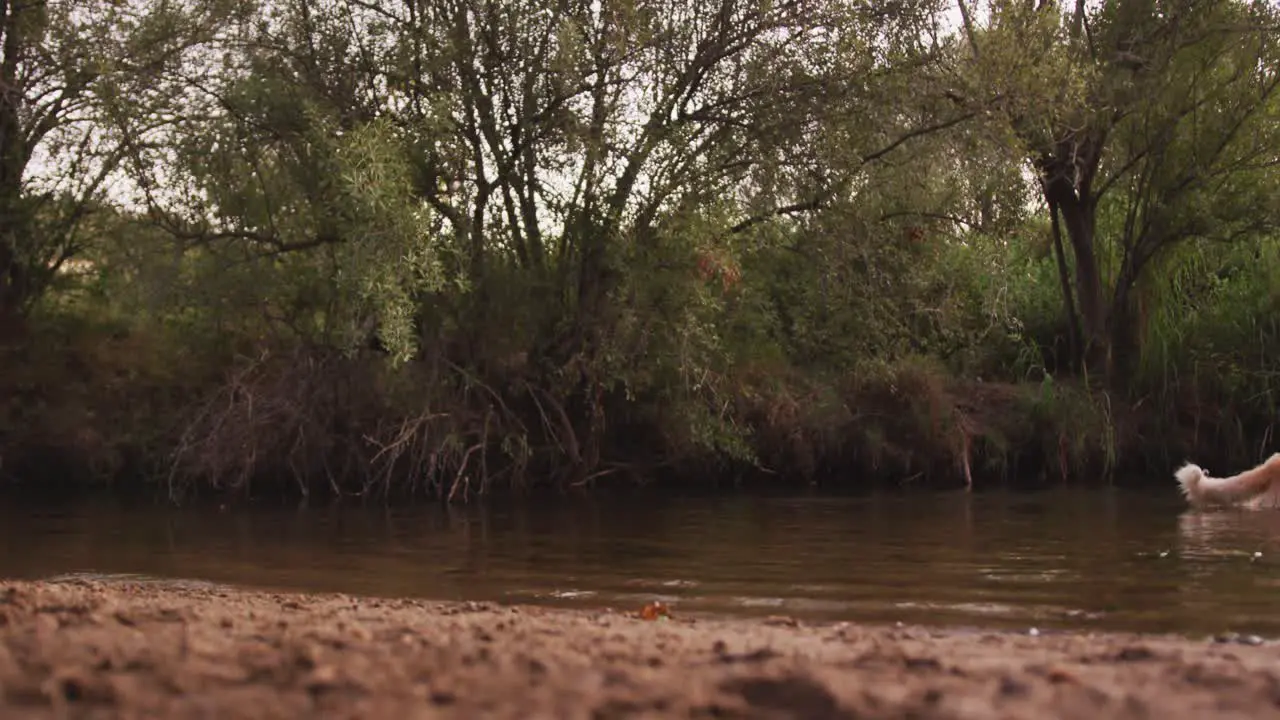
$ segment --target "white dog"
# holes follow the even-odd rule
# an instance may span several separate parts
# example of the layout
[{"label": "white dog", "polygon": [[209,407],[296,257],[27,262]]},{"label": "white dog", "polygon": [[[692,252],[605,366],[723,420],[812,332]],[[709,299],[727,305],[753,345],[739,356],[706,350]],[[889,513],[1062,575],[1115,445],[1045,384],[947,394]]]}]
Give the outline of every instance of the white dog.
[{"label": "white dog", "polygon": [[1280,509],[1280,453],[1275,453],[1259,466],[1233,476],[1222,478],[1211,477],[1202,467],[1189,463],[1178,469],[1175,474],[1184,495],[1191,504],[1199,506],[1219,505],[1238,506],[1254,509]]}]

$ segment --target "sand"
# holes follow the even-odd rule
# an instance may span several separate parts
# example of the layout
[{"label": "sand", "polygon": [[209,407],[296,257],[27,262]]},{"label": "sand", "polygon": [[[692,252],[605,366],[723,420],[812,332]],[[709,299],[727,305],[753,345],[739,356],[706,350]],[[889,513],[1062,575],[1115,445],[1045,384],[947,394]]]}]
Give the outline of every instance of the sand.
[{"label": "sand", "polygon": [[197,583],[0,582],[0,718],[366,718],[487,717],[601,718],[630,717],[831,718],[1280,718],[1280,643],[1098,633],[1041,634],[847,624],[806,625],[787,618],[724,619],[669,617],[647,620],[623,609],[594,611],[262,592]]}]

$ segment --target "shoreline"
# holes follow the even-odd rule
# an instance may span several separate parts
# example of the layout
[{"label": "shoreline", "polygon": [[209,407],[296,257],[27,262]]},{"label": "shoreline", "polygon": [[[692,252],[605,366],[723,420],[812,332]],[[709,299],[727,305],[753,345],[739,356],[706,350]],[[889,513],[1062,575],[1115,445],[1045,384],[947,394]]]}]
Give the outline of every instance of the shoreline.
[{"label": "shoreline", "polygon": [[1001,631],[800,622],[785,618],[753,619],[667,618],[644,620],[633,610],[568,610],[541,607],[257,591],[196,583],[74,581],[0,581],[0,716],[19,718],[72,717],[541,717],[1068,718],[1280,717],[1280,643],[1223,643],[1135,633],[1054,631],[1037,636]]}]

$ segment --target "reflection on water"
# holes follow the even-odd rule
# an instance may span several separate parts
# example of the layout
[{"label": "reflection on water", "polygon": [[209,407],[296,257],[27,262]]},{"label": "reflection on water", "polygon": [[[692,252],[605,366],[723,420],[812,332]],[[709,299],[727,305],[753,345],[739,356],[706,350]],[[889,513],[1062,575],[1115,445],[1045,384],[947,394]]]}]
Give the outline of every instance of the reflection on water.
[{"label": "reflection on water", "polygon": [[1091,627],[1205,633],[1232,631],[1280,635],[1275,593],[1280,585],[1280,512],[1188,512],[1175,494],[1066,489],[1037,494],[997,493],[850,497],[752,497],[688,498],[639,495],[448,508],[213,512],[149,508],[0,509],[0,576],[32,578],[83,573],[169,578],[285,589],[453,599],[490,599],[588,607],[635,607],[657,598],[686,613],[784,614],[819,619],[922,622],[1011,627]]}]

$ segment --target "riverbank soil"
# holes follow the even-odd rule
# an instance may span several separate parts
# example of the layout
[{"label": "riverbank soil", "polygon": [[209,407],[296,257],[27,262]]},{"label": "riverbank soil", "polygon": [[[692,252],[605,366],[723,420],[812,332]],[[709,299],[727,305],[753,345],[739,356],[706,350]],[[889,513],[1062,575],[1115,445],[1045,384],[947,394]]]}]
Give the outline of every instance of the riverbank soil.
[{"label": "riverbank soil", "polygon": [[588,611],[243,591],[209,585],[73,581],[54,583],[0,582],[0,718],[562,717],[917,718],[1280,718],[1280,643],[1255,645],[1120,634],[1024,634],[842,624],[806,626],[787,619],[733,620],[682,617],[676,612]]}]

